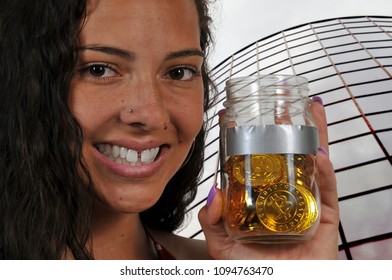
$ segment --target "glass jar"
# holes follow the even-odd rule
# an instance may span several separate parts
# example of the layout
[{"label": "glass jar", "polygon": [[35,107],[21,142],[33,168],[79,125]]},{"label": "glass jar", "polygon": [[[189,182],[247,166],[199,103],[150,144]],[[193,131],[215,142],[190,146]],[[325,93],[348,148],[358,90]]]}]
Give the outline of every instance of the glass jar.
[{"label": "glass jar", "polygon": [[298,76],[282,75],[236,77],[226,82],[226,91],[227,99],[224,103],[226,113],[221,121],[220,140],[221,184],[224,197],[223,202],[223,218],[226,230],[233,239],[239,242],[259,242],[263,243],[288,242],[310,239],[319,223],[320,211],[320,200],[316,177],[315,156],[319,145],[318,130],[308,108],[308,83],[306,78]]}]

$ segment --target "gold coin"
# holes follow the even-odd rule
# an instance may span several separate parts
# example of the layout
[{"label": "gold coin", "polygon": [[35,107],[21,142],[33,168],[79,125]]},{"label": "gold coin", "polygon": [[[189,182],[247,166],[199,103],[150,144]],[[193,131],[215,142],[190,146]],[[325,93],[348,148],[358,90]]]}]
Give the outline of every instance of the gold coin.
[{"label": "gold coin", "polygon": [[301,192],[302,192],[307,201],[308,205],[307,207],[308,209],[309,219],[310,225],[314,223],[317,220],[318,216],[318,207],[317,202],[315,198],[309,189],[305,186],[301,186],[297,185],[297,189]]},{"label": "gold coin", "polygon": [[303,233],[307,231],[313,224],[317,219],[318,217],[318,209],[317,205],[316,200],[308,188],[300,185],[296,185],[296,189],[301,193],[305,199],[305,201],[298,204],[298,207],[307,209],[307,211],[305,212],[303,217],[299,222],[293,229],[296,233]]},{"label": "gold coin", "polygon": [[285,163],[284,159],[281,155],[269,154],[262,154],[260,155],[253,155],[237,156],[237,159],[233,163],[233,174],[236,179],[242,184],[254,186],[265,186],[278,181],[281,180],[285,172]]},{"label": "gold coin", "polygon": [[304,194],[294,186],[283,183],[279,183],[265,187],[260,193],[256,201],[256,212],[261,223],[270,231],[283,233],[295,231],[300,226],[307,225],[309,223],[308,202]]},{"label": "gold coin", "polygon": [[295,155],[293,159],[297,184],[302,184],[300,185],[308,186],[312,183],[312,179],[314,176],[315,168],[314,170],[315,164],[313,156],[314,155]]},{"label": "gold coin", "polygon": [[[291,184],[296,185],[297,190],[300,191],[305,199],[307,211],[304,215],[306,216],[301,221],[293,230],[298,233],[302,233],[309,229],[318,218],[318,208],[316,200],[311,192],[308,187],[308,186],[313,184],[314,171],[314,166],[315,164],[313,155],[304,155],[298,154],[289,156],[287,163],[290,170],[294,168],[294,177],[292,181],[290,181]],[[298,206],[302,207],[301,205]]]},{"label": "gold coin", "polygon": [[228,225],[231,227],[243,223],[242,220],[245,214],[245,191],[244,187],[236,182],[231,182],[231,187],[225,190],[226,194],[226,198],[224,201],[224,208],[227,213],[226,217]]}]

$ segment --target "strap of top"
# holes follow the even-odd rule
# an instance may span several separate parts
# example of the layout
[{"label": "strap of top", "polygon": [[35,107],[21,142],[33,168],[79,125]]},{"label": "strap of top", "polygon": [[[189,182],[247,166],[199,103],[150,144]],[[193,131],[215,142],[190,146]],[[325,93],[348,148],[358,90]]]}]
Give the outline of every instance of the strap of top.
[{"label": "strap of top", "polygon": [[176,259],[172,253],[168,250],[161,244],[156,241],[152,236],[146,228],[145,230],[147,235],[151,240],[153,243],[157,254],[159,259],[162,260],[176,260]]},{"label": "strap of top", "polygon": [[176,260],[176,258],[162,245],[158,243],[154,240],[153,239],[154,246],[156,250],[158,256],[160,260]]}]

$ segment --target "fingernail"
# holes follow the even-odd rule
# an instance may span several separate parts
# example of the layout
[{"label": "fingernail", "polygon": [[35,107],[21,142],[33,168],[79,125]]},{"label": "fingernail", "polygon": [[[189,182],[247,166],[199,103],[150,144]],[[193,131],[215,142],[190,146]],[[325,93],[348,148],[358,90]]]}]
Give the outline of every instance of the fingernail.
[{"label": "fingernail", "polygon": [[329,156],[329,154],[326,149],[322,147],[318,147],[317,150],[321,152],[327,156],[328,158]]},{"label": "fingernail", "polygon": [[216,192],[216,188],[217,184],[215,182],[214,184],[210,190],[210,191],[207,198],[207,202],[206,204],[208,208],[210,206],[212,202],[214,197],[215,197]]},{"label": "fingernail", "polygon": [[222,109],[220,110],[219,110],[217,114],[218,114],[219,120],[218,118],[219,125],[221,123],[223,115],[226,113],[226,109]]},{"label": "fingernail", "polygon": [[314,96],[313,98],[312,96],[312,101],[317,102],[322,105],[324,105],[323,102],[322,98],[318,96]]},{"label": "fingernail", "polygon": [[219,110],[217,114],[218,114],[219,118],[220,116],[221,118],[224,113],[225,115],[226,109],[223,109]]}]

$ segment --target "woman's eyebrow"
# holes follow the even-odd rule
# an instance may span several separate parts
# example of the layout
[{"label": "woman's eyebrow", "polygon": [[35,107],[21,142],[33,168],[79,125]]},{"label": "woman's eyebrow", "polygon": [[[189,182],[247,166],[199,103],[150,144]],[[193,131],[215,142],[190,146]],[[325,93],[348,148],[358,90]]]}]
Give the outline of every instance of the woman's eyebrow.
[{"label": "woman's eyebrow", "polygon": [[[135,54],[126,50],[120,48],[102,45],[94,44],[88,44],[90,45],[80,46],[76,49],[79,51],[84,51],[88,50],[93,51],[102,52],[106,54],[113,55],[125,58],[130,60],[135,58]],[[193,56],[199,56],[203,58],[205,58],[205,57],[204,53],[200,50],[196,48],[191,48],[189,49],[185,49],[168,53],[165,57],[165,60],[177,59],[178,58]]]},{"label": "woman's eyebrow", "polygon": [[172,52],[168,53],[165,57],[165,60],[169,60],[174,59],[185,57],[194,56],[199,56],[203,58],[205,58],[205,57],[204,53],[200,50],[195,48],[196,49],[191,48],[193,49],[186,49]]},{"label": "woman's eyebrow", "polygon": [[130,60],[135,58],[135,54],[126,50],[120,48],[108,46],[101,45],[95,44],[89,44],[91,45],[80,46],[76,49],[79,51],[83,51],[87,50],[101,52],[106,54],[113,55],[128,59]]}]

